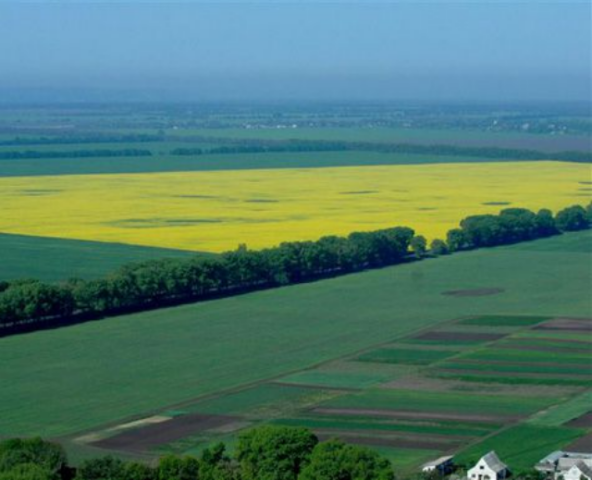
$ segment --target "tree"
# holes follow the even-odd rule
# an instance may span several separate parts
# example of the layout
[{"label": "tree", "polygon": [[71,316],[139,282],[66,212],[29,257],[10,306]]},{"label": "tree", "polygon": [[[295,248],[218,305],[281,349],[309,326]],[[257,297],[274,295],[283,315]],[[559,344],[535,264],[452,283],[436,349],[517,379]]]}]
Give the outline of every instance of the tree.
[{"label": "tree", "polygon": [[433,239],[430,245],[430,252],[434,255],[445,255],[449,253],[448,247],[444,241],[440,239]]},{"label": "tree", "polygon": [[100,458],[92,459],[84,461],[77,470],[75,480],[125,480],[124,474],[125,470],[125,465],[123,461],[112,456],[106,456]]},{"label": "tree", "polygon": [[60,445],[42,440],[41,438],[34,438],[30,439],[12,439],[0,442],[0,472],[6,472],[22,465],[33,464],[39,467],[53,476],[57,477],[59,472],[66,466],[67,460],[66,455],[63,449]]},{"label": "tree", "polygon": [[50,471],[38,465],[31,463],[25,463],[3,472],[0,471],[0,480],[58,480],[58,477]]},{"label": "tree", "polygon": [[551,211],[547,209],[542,209],[537,212],[535,219],[535,226],[538,237],[545,237],[555,235],[559,232],[556,225],[555,220]]},{"label": "tree", "polygon": [[199,472],[200,468],[199,462],[196,458],[190,457],[179,457],[172,455],[168,455],[160,459],[159,465],[157,471],[157,480],[199,480],[200,478]]},{"label": "tree", "polygon": [[555,218],[555,223],[559,230],[564,231],[574,231],[586,229],[590,226],[586,210],[581,205],[573,205],[575,206],[568,207],[558,212]]},{"label": "tree", "polygon": [[453,252],[463,250],[469,247],[466,236],[462,229],[456,228],[448,231],[447,234],[447,239],[448,251]]},{"label": "tree", "polygon": [[226,453],[226,446],[222,443],[218,443],[209,448],[206,448],[202,453],[200,460],[199,480],[240,480],[240,473],[238,464],[232,461],[230,457]]},{"label": "tree", "polygon": [[303,467],[307,462],[309,456],[318,441],[317,437],[307,429],[269,426],[262,426],[248,431],[240,435],[237,448],[236,457],[240,463],[244,480],[296,480]]},{"label": "tree", "polygon": [[410,246],[414,253],[417,258],[421,258],[425,255],[427,248],[427,241],[425,237],[420,235],[417,235],[412,238],[410,242]]},{"label": "tree", "polygon": [[310,462],[303,470],[297,480],[394,480],[394,474],[390,462],[367,448],[345,444],[339,440],[332,440],[318,444],[310,455]]},{"label": "tree", "polygon": [[146,465],[134,462],[130,462],[132,463],[127,463],[124,467],[122,477],[125,480],[155,480],[157,479],[155,470]]}]

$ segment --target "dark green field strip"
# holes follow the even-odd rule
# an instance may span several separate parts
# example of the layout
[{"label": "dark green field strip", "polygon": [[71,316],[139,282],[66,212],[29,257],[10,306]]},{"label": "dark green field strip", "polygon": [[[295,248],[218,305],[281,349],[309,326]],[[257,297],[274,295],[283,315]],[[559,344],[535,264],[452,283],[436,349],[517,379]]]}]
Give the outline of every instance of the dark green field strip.
[{"label": "dark green field strip", "polygon": [[592,378],[588,379],[584,377],[578,378],[567,378],[563,375],[559,374],[554,375],[548,374],[537,376],[515,373],[506,376],[498,374],[501,372],[490,372],[473,370],[469,371],[458,370],[454,371],[439,370],[435,369],[430,372],[430,376],[437,378],[470,382],[489,385],[494,384],[515,385],[518,387],[522,385],[526,386],[530,385],[535,386],[557,386],[592,387]]},{"label": "dark green field strip", "polygon": [[[0,177],[93,174],[124,173],[144,173],[186,171],[208,171],[227,170],[325,167],[383,165],[407,165],[449,163],[468,163],[491,162],[493,159],[469,157],[380,153],[363,151],[349,151],[345,152],[315,152],[236,154],[201,155],[192,157],[186,157],[170,155],[158,155],[150,157],[125,157],[62,159],[4,160],[0,161]],[[502,161],[495,158],[496,162]]]},{"label": "dark green field strip", "polygon": [[568,351],[563,351],[559,352],[546,350],[506,349],[497,349],[493,348],[478,351],[460,356],[457,360],[466,361],[484,361],[503,362],[553,364],[569,364],[575,367],[586,368],[592,369],[592,358],[588,352],[580,353],[576,353]]},{"label": "dark green field strip", "polygon": [[519,332],[511,336],[514,338],[519,339],[525,337],[538,339],[569,342],[575,344],[581,344],[586,345],[590,344],[591,340],[589,335],[582,334],[582,332],[578,332],[542,330],[533,330],[525,332]]},{"label": "dark green field strip", "polygon": [[324,405],[334,408],[354,408],[427,412],[457,412],[461,418],[463,413],[473,413],[505,416],[522,415],[530,413],[546,407],[556,402],[555,398],[546,397],[521,398],[519,403],[514,396],[491,396],[460,392],[439,392],[404,390],[368,390],[362,393],[343,396],[331,400]]},{"label": "dark green field strip", "polygon": [[521,350],[519,349],[523,347],[532,347],[541,352],[548,352],[544,349],[553,349],[559,351],[565,351],[566,354],[572,353],[576,353],[580,354],[585,353],[592,354],[592,339],[587,339],[585,335],[583,335],[581,341],[560,340],[551,338],[534,338],[526,336],[522,337],[515,337],[507,338],[495,344],[496,347],[501,347]]},{"label": "dark green field strip", "polygon": [[368,362],[405,364],[420,365],[427,365],[437,361],[442,360],[451,356],[456,355],[459,351],[443,350],[400,349],[402,348],[391,347],[393,348],[383,348],[364,353],[357,358],[358,361],[364,361]]},{"label": "dark green field strip", "polygon": [[486,452],[495,450],[498,455],[506,463],[514,474],[529,470],[542,458],[554,451],[561,450],[574,440],[584,434],[585,430],[557,427],[548,427],[522,424],[501,432],[464,450],[455,457],[456,464],[465,464],[472,465]]},{"label": "dark green field strip", "polygon": [[465,362],[448,362],[438,365],[439,368],[449,370],[473,371],[494,372],[504,372],[508,373],[512,372],[519,373],[554,374],[564,374],[577,376],[588,377],[592,380],[592,368],[586,365],[568,366],[545,365],[547,364],[537,365],[530,364],[515,362],[517,363],[496,363],[492,361],[485,363],[467,361]]},{"label": "dark green field strip", "polygon": [[21,278],[33,278],[45,281],[57,281],[74,277],[83,278],[96,278],[106,275],[126,263],[167,258],[186,258],[193,255],[212,256],[212,254],[169,249],[120,244],[8,234],[0,234],[0,280],[9,280]]},{"label": "dark green field strip", "polygon": [[287,426],[302,427],[306,427],[312,429],[321,429],[358,430],[384,432],[401,432],[423,434],[432,434],[462,436],[474,437],[488,434],[490,430],[434,425],[382,423],[375,422],[351,421],[345,421],[333,419],[289,418],[275,420],[273,423]]},{"label": "dark green field strip", "polygon": [[474,317],[462,320],[457,323],[461,324],[470,325],[495,326],[509,326],[522,327],[535,325],[551,319],[551,317],[535,316],[513,316],[491,315]]}]

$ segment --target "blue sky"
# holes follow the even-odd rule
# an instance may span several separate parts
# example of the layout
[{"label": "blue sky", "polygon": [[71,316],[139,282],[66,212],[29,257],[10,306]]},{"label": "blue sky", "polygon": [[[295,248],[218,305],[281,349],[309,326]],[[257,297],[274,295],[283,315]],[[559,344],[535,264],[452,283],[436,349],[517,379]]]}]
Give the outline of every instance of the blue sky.
[{"label": "blue sky", "polygon": [[154,2],[0,2],[0,90],[31,89],[38,91],[61,89],[127,93],[173,99],[312,98],[507,100],[565,100],[590,98],[591,73],[591,8],[588,2],[497,1],[431,2],[215,2],[158,3]]}]

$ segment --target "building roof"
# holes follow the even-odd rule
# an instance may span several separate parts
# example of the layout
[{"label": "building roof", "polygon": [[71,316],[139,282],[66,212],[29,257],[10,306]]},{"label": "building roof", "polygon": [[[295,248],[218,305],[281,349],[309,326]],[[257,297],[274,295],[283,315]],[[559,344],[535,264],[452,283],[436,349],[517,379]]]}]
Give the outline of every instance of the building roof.
[{"label": "building roof", "polygon": [[445,463],[451,460],[452,460],[453,456],[443,456],[437,459],[424,463],[421,468],[436,467]]},{"label": "building roof", "polygon": [[575,466],[576,467],[580,470],[580,472],[589,478],[592,478],[592,468],[589,464],[590,462],[579,461]]},{"label": "building roof", "polygon": [[488,467],[495,472],[499,472],[508,468],[507,465],[502,462],[494,451],[491,451],[480,459],[485,462]]},{"label": "building roof", "polygon": [[568,457],[560,458],[557,465],[558,466],[558,470],[562,471],[566,471],[576,465],[582,464],[587,466],[588,468],[592,467],[592,458],[589,456],[584,454],[583,456],[579,457]]}]

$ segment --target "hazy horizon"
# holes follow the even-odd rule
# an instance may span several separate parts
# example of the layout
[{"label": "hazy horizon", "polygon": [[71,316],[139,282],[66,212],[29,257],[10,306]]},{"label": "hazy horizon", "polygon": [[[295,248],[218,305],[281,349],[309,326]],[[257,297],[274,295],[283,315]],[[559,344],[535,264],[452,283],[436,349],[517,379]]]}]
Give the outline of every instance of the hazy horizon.
[{"label": "hazy horizon", "polygon": [[0,53],[4,71],[0,79],[0,103],[56,101],[358,101],[403,100],[422,101],[591,101],[591,77],[590,17],[592,8],[588,2],[520,2],[459,2],[330,3],[314,2],[288,3],[217,3],[190,2],[169,4],[134,2],[54,2],[45,4],[16,2],[0,4]]}]

